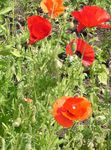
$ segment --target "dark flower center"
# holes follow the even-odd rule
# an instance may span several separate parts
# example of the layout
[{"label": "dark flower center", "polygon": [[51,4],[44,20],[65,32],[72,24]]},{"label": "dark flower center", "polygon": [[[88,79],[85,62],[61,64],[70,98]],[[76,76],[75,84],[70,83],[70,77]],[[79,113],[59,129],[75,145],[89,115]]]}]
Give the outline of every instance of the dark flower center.
[{"label": "dark flower center", "polygon": [[38,7],[37,9],[37,13],[43,13],[43,11],[41,7]]},{"label": "dark flower center", "polygon": [[58,54],[59,59],[63,60],[64,62],[66,60],[67,56],[65,52],[61,52],[63,53]]},{"label": "dark flower center", "polygon": [[80,59],[82,55],[81,54],[79,51],[76,51],[75,53]]}]

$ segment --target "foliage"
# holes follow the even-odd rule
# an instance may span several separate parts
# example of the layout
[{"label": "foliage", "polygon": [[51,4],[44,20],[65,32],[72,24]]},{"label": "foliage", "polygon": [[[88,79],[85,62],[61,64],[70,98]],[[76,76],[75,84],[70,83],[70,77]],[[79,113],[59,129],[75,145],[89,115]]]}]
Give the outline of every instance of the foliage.
[{"label": "foliage", "polygon": [[[0,81],[0,147],[4,150],[12,150],[10,149],[19,150],[68,150],[110,150],[111,148],[111,95],[111,71],[109,65],[109,61],[111,54],[111,43],[110,39],[111,35],[111,30],[103,34],[103,41],[99,40],[99,45],[97,44],[98,34],[96,34],[98,29],[88,29],[87,41],[93,45],[96,53],[96,59],[91,67],[87,68],[82,65],[80,59],[75,56],[70,66],[68,60],[60,67],[58,64],[58,54],[64,51],[66,45],[71,39],[75,37],[75,34],[67,34],[67,30],[69,29],[71,23],[67,20],[71,20],[70,16],[70,12],[75,9],[79,9],[83,4],[92,4],[107,8],[111,15],[111,4],[110,0],[105,1],[93,0],[95,1],[87,0],[75,0],[65,1],[65,6],[69,7],[64,14],[54,21],[52,20],[54,31],[51,36],[39,42],[32,46],[27,46],[26,42],[29,35],[27,28],[26,21],[27,16],[31,14],[41,14],[36,10],[40,3],[39,1],[25,0],[20,0],[20,7],[15,1],[1,0],[0,3],[1,6],[0,17]],[[57,124],[53,118],[51,112],[52,106],[56,99],[64,95],[67,96],[82,95],[86,96],[92,103],[93,111],[92,117],[87,121],[80,123],[76,122],[72,128],[68,129],[64,129]],[[24,100],[25,97],[33,99],[33,103],[26,103]],[[23,12],[21,15],[15,11],[18,6],[21,12],[23,6]],[[23,28],[20,27],[23,22],[24,24]],[[18,24],[20,28],[16,28]],[[47,14],[42,14],[43,17]],[[19,18],[23,18],[20,21]]]}]

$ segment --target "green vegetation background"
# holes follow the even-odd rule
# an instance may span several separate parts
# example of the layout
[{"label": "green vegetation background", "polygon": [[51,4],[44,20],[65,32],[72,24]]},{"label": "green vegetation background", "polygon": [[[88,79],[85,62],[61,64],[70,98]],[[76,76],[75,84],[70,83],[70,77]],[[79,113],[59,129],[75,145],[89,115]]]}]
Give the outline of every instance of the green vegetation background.
[{"label": "green vegetation background", "polygon": [[[111,0],[65,0],[65,6],[69,7],[62,15],[55,20],[52,20],[53,30],[51,37],[45,39],[32,46],[26,47],[26,42],[29,36],[26,21],[27,16],[34,14],[35,15],[39,14],[46,17],[48,15],[38,12],[38,8],[41,1],[37,0],[0,0],[0,149],[5,150],[111,150],[111,31],[106,29],[87,29],[87,37],[81,36],[94,47],[96,55],[96,59],[93,65],[89,68],[83,67],[79,59],[76,57],[69,68],[67,63],[60,68],[58,64],[58,54],[64,51],[67,43],[77,35],[73,34],[67,34],[67,30],[73,25],[70,21],[70,12],[76,9],[80,9],[84,4],[89,5],[97,5],[102,7],[108,11],[111,15]],[[51,113],[52,106],[55,100],[64,95],[72,96],[77,95],[82,95],[88,98],[92,102],[93,112],[92,117],[86,121],[81,123],[76,123],[71,129],[64,129],[56,123]],[[29,103],[24,102],[24,97],[32,98],[33,102]]]}]

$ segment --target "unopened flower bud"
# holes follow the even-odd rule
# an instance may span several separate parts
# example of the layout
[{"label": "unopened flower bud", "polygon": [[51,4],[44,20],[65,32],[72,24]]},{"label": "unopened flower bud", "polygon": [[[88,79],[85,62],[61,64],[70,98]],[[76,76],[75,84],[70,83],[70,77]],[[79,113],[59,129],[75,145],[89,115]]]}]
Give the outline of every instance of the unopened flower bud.
[{"label": "unopened flower bud", "polygon": [[21,118],[18,117],[13,123],[13,127],[19,127],[21,124]]}]

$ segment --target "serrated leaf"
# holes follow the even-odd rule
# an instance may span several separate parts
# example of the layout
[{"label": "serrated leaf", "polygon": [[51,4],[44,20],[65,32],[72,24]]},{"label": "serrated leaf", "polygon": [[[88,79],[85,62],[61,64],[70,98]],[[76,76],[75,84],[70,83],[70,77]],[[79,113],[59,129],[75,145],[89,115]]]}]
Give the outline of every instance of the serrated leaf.
[{"label": "serrated leaf", "polygon": [[16,49],[15,49],[10,53],[17,57],[21,57],[21,56],[20,52]]},{"label": "serrated leaf", "polygon": [[3,15],[11,11],[12,9],[12,7],[8,7],[4,9],[3,8],[0,12],[0,15]]},{"label": "serrated leaf", "polygon": [[10,51],[6,50],[2,50],[1,52],[0,50],[0,55],[5,56],[10,55]]},{"label": "serrated leaf", "polygon": [[27,56],[25,56],[26,59],[30,61],[34,61],[31,57]]},{"label": "serrated leaf", "polygon": [[0,60],[0,66],[4,66],[8,64],[7,63],[5,60]]},{"label": "serrated leaf", "polygon": [[0,55],[5,56],[12,54],[10,52],[10,51],[12,48],[12,46],[11,45],[3,46],[5,45],[0,45]]},{"label": "serrated leaf", "polygon": [[100,82],[101,83],[105,85],[107,85],[108,77],[107,73],[105,72],[101,72],[103,73],[99,73],[98,78]]}]

